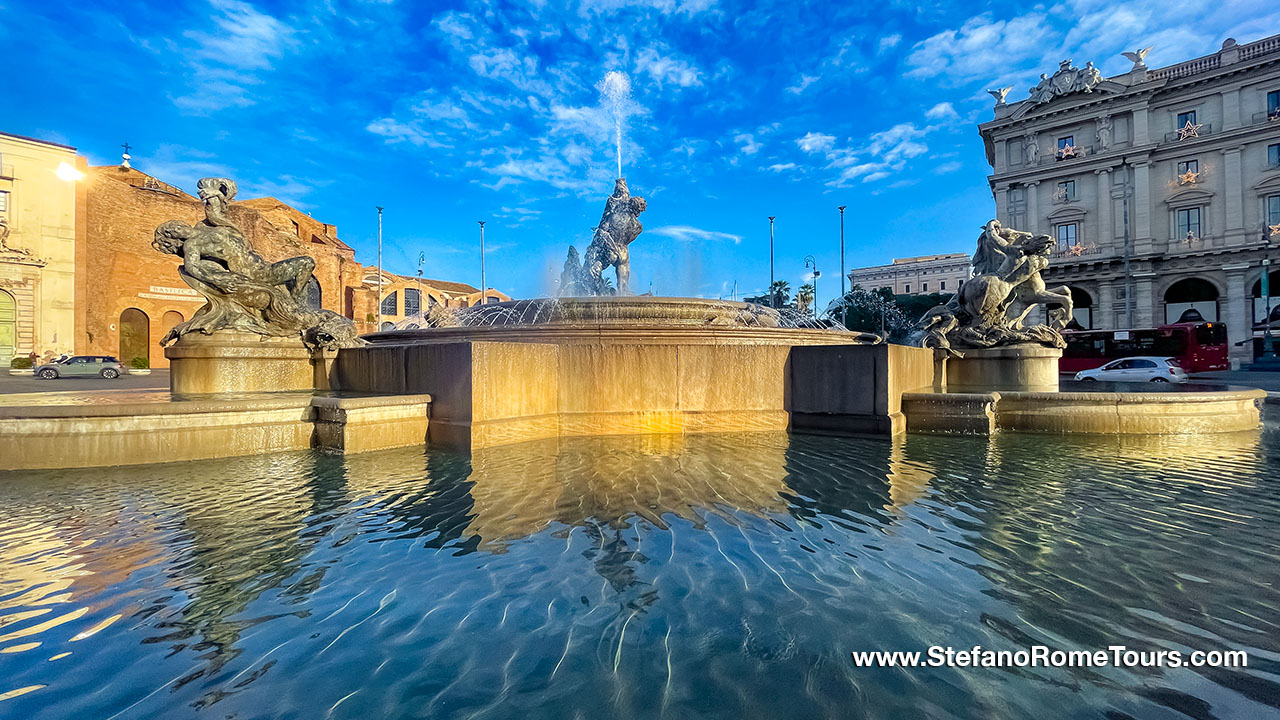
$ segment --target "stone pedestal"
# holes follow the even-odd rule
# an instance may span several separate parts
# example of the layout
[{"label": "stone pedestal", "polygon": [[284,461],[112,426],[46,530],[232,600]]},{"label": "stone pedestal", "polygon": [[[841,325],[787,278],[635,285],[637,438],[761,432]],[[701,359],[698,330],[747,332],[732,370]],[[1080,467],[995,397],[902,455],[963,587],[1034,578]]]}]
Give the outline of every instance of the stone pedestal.
[{"label": "stone pedestal", "polygon": [[187,334],[164,351],[170,362],[171,392],[178,394],[201,394],[329,390],[329,375],[336,353],[329,351],[312,352],[306,348],[298,338],[273,338],[238,332],[217,332],[211,335]]},{"label": "stone pedestal", "polygon": [[950,358],[946,364],[946,389],[950,392],[968,392],[1015,391],[1054,392],[1059,389],[1059,361],[1063,350],[1032,344],[978,349],[961,349],[964,358]]}]

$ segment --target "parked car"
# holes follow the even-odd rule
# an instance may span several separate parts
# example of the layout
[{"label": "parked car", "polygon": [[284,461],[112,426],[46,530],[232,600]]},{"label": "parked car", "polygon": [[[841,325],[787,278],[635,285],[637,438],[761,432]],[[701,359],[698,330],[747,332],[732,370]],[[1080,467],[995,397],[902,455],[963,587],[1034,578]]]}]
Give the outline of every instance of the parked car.
[{"label": "parked car", "polygon": [[1146,382],[1164,382],[1183,383],[1187,382],[1187,374],[1174,358],[1166,357],[1129,357],[1111,361],[1098,368],[1081,371],[1075,375],[1075,379],[1081,381]]},{"label": "parked car", "polygon": [[38,378],[50,380],[62,377],[74,377],[97,376],[109,379],[119,378],[124,372],[124,368],[117,358],[108,356],[73,356],[68,358],[37,366],[34,371],[34,375]]}]

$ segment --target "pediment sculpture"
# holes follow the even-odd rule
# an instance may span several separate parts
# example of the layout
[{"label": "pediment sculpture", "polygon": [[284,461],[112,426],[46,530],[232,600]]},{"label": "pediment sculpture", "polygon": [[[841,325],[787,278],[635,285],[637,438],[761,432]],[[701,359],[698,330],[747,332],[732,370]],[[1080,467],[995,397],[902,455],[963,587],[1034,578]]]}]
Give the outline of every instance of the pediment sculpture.
[{"label": "pediment sculpture", "polygon": [[242,232],[226,214],[237,190],[235,182],[224,178],[204,178],[198,181],[198,194],[204,204],[205,219],[193,225],[173,219],[157,227],[152,245],[156,250],[182,258],[179,274],[185,282],[204,296],[207,302],[188,320],[172,328],[161,341],[162,347],[190,333],[212,334],[219,331],[241,331],[268,337],[297,337],[310,349],[330,349],[362,345],[352,321],[330,310],[314,309],[307,305],[307,287],[316,263],[311,257],[301,256],[272,263],[255,252]]},{"label": "pediment sculpture", "polygon": [[1104,81],[1100,72],[1091,62],[1087,62],[1084,68],[1073,68],[1071,58],[1061,61],[1059,68],[1052,76],[1041,74],[1039,83],[1029,90],[1031,101],[1036,104],[1041,104],[1059,97],[1079,92],[1090,93]]}]

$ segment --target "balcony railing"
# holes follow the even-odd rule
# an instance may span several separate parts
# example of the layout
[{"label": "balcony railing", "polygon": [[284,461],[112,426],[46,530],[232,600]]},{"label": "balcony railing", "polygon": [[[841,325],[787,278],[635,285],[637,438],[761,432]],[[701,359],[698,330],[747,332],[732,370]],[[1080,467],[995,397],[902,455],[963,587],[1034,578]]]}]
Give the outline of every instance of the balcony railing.
[{"label": "balcony railing", "polygon": [[1271,122],[1280,123],[1280,109],[1274,110],[1276,111],[1254,113],[1252,117],[1252,125],[1263,124]]}]

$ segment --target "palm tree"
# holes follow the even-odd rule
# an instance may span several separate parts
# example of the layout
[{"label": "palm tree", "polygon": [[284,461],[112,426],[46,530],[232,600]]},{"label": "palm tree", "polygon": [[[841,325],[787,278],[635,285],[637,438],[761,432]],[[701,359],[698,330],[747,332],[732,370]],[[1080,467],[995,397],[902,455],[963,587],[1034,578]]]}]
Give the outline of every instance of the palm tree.
[{"label": "palm tree", "polygon": [[790,287],[788,282],[784,280],[779,280],[772,283],[770,287],[770,293],[773,307],[784,307],[790,300]]},{"label": "palm tree", "polygon": [[808,313],[815,298],[815,290],[812,283],[808,283],[801,286],[796,296],[797,309],[803,313]]}]

